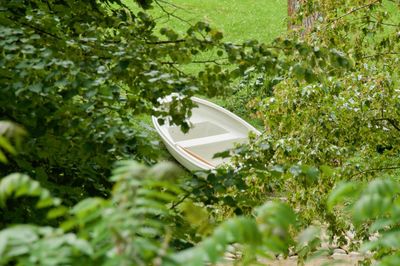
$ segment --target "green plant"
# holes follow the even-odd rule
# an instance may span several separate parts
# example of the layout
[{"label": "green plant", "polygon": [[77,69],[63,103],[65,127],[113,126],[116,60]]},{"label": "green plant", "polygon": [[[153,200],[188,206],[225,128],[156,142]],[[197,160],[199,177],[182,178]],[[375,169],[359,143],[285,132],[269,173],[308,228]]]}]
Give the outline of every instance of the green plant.
[{"label": "green plant", "polygon": [[169,163],[159,163],[150,168],[133,161],[118,162],[111,178],[115,184],[110,198],[86,198],[70,209],[63,206],[59,199],[52,198],[48,190],[43,188],[35,181],[24,175],[13,174],[0,180],[0,200],[3,208],[8,199],[19,197],[38,197],[36,208],[47,208],[47,219],[59,219],[60,227],[53,227],[23,224],[10,227],[0,231],[0,264],[14,263],[24,265],[56,265],[63,264],[110,265],[132,264],[137,265],[203,265],[207,262],[217,262],[222,258],[229,245],[239,243],[249,248],[243,261],[255,261],[256,255],[271,256],[277,253],[287,254],[290,246],[294,243],[290,231],[296,228],[296,217],[293,211],[286,205],[276,202],[267,203],[256,210],[255,217],[239,217],[233,218],[219,225],[211,235],[192,248],[178,251],[171,244],[176,237],[175,231],[183,230],[170,221],[176,210],[170,207],[182,196],[182,192],[174,182],[178,175],[177,168]]},{"label": "green plant", "polygon": [[[224,192],[231,197],[230,205],[234,211],[238,205],[247,205],[244,211],[261,202],[267,197],[273,198],[280,197],[288,201],[292,207],[300,212],[303,224],[311,224],[316,220],[328,224],[331,240],[338,237],[341,244],[348,242],[342,235],[352,227],[346,217],[329,213],[325,205],[330,189],[341,180],[369,180],[384,173],[396,175],[399,168],[398,147],[399,119],[398,60],[399,49],[398,34],[399,28],[398,5],[390,1],[308,1],[299,14],[298,20],[319,11],[322,17],[315,22],[315,26],[310,33],[293,31],[272,43],[267,51],[275,56],[273,61],[256,57],[253,49],[260,46],[249,44],[246,56],[242,57],[242,67],[250,78],[244,94],[250,99],[249,106],[258,119],[262,120],[266,130],[261,136],[253,138],[250,144],[235,148],[229,153],[234,155],[234,167],[210,177],[215,191],[216,183],[223,186],[222,194],[214,193],[211,198],[219,195],[222,200]],[[244,184],[239,187],[235,184],[228,186],[223,183],[230,174],[235,182]],[[263,77],[261,84],[254,83],[258,77]]]},{"label": "green plant", "polygon": [[[156,143],[149,141],[148,134],[137,126],[141,115],[159,115],[168,116],[172,123],[180,124],[183,130],[189,130],[185,119],[194,105],[189,99],[195,92],[211,96],[229,93],[230,84],[251,70],[275,77],[292,70],[294,53],[296,63],[305,59],[309,62],[318,61],[319,70],[302,77],[307,80],[322,77],[325,72],[338,71],[336,61],[342,62],[342,67],[350,67],[350,61],[338,51],[325,48],[318,53],[297,53],[304,50],[310,51],[313,47],[302,43],[297,38],[277,39],[272,47],[255,41],[248,41],[242,44],[223,43],[221,33],[202,21],[190,26],[185,33],[180,35],[172,29],[162,27],[157,33],[155,19],[142,10],[132,11],[119,1],[52,1],[45,4],[40,0],[7,2],[0,14],[1,30],[0,52],[5,55],[1,61],[0,79],[4,85],[0,105],[0,117],[15,121],[26,128],[31,135],[23,150],[0,174],[5,175],[19,170],[28,173],[70,205],[87,196],[104,196],[108,194],[111,186],[107,178],[112,161],[133,158],[151,164],[157,161]],[[199,63],[195,57],[209,51],[217,51],[215,58],[201,62],[205,67],[194,74],[183,70],[183,66]],[[167,109],[163,108],[159,100],[174,91],[177,95]],[[154,1],[140,1],[141,6],[148,8]],[[323,65],[323,60],[331,63]]]},{"label": "green plant", "polygon": [[[143,10],[131,11],[120,1],[27,1],[4,2],[0,15],[0,79],[3,85],[0,101],[0,118],[15,121],[26,128],[31,135],[18,156],[11,157],[19,140],[0,140],[2,161],[9,160],[8,166],[0,168],[2,193],[1,225],[33,223],[37,225],[5,228],[2,232],[2,263],[73,264],[164,264],[217,262],[231,243],[238,242],[262,255],[288,254],[289,248],[295,248],[302,260],[319,245],[318,239],[309,236],[317,232],[312,227],[302,235],[303,243],[297,245],[293,238],[299,229],[315,222],[327,223],[332,239],[339,237],[340,244],[345,244],[344,234],[352,225],[340,208],[333,212],[325,207],[353,189],[344,188],[329,198],[329,191],[341,180],[369,180],[385,173],[397,176],[399,165],[399,100],[398,79],[399,29],[393,1],[309,1],[300,11],[298,20],[313,14],[322,14],[311,32],[290,32],[267,45],[254,40],[241,43],[224,43],[220,32],[203,22],[192,25],[182,35],[172,29],[157,27],[156,20]],[[149,143],[147,135],[137,126],[142,115],[164,115],[187,131],[185,119],[193,106],[189,97],[197,93],[213,96],[220,94],[230,95],[231,86],[245,76],[244,89],[236,92],[245,100],[266,129],[261,136],[252,136],[251,142],[218,155],[233,155],[233,165],[178,182],[170,164],[157,164],[156,143]],[[397,217],[397,180],[373,183],[360,197],[353,210],[358,224],[373,219],[382,219],[380,240],[368,246],[382,262],[397,259],[396,224],[392,223]],[[122,162],[109,180],[110,165],[115,161],[132,157],[153,166],[149,168],[138,163]],[[267,202],[252,219],[254,207],[277,197],[291,206]],[[167,109],[158,100],[173,92],[177,95]],[[206,228],[189,222],[194,216],[212,225]],[[194,73],[184,68],[192,63],[205,65]],[[145,9],[160,1],[136,1]],[[39,208],[34,212],[35,202],[23,196],[39,196]],[[223,223],[213,232],[213,226],[233,215],[241,215]],[[256,260],[250,252],[245,252],[244,263]],[[217,53],[205,61],[197,59],[211,51]],[[365,226],[360,228],[358,238],[367,236]],[[232,107],[245,105],[235,100]],[[30,236],[24,240],[18,230]]]},{"label": "green plant", "polygon": [[5,152],[12,154],[10,155],[15,155],[17,154],[17,150],[21,148],[21,144],[22,138],[26,135],[26,131],[23,128],[16,124],[8,121],[0,121],[0,163],[8,163],[8,160],[5,154]]},{"label": "green plant", "polygon": [[[185,75],[176,67],[193,61],[193,55],[208,51],[217,45],[222,35],[203,22],[189,27],[187,33],[181,36],[166,27],[156,32],[154,19],[141,9],[134,12],[126,7],[121,1],[55,1],[27,0],[23,1],[8,1],[2,4],[2,11],[0,15],[0,51],[2,55],[0,77],[3,86],[0,101],[0,118],[15,121],[25,128],[31,134],[23,149],[0,173],[4,175],[14,171],[23,171],[28,173],[71,205],[88,195],[108,195],[110,184],[107,178],[110,167],[115,160],[131,157],[153,165],[158,158],[157,141],[149,141],[148,133],[138,126],[143,115],[168,115],[172,121],[187,130],[185,118],[190,112],[192,105],[189,97],[195,93],[202,92],[212,95],[218,93],[224,85],[215,81],[219,79],[224,80],[225,74],[220,70],[206,68],[198,79],[196,74]],[[173,92],[183,96],[173,102],[169,110],[161,110],[159,99]],[[148,8],[153,1],[138,1],[141,7]],[[3,142],[2,147],[14,152]]]},{"label": "green plant", "polygon": [[[375,265],[396,265],[400,259],[399,253],[400,247],[399,226],[400,204],[399,206],[400,185],[397,178],[388,177],[384,178],[376,179],[365,185],[360,183],[350,182],[339,184],[330,195],[327,203],[329,210],[333,211],[337,208],[345,208],[350,214],[358,230],[366,229],[366,238],[360,249],[362,252],[372,251],[374,258],[379,261]],[[376,238],[371,240],[371,235]]]},{"label": "green plant", "polygon": [[25,176],[16,174],[3,178],[0,182],[0,196],[1,202],[5,203],[7,199],[22,196],[39,197],[37,208],[52,207],[47,213],[47,219],[58,219],[60,223],[60,228],[44,227],[33,225],[21,225],[8,228],[0,233],[2,248],[0,252],[3,264],[11,262],[47,265],[58,265],[62,263],[75,263],[117,265],[124,263],[131,263],[142,265],[155,259],[167,255],[162,253],[162,245],[168,245],[173,232],[168,230],[168,218],[172,211],[168,205],[175,201],[180,192],[179,188],[170,181],[177,176],[175,166],[165,163],[158,164],[149,169],[135,162],[121,162],[115,170],[111,179],[116,183],[113,190],[113,195],[110,199],[96,198],[88,198],[83,200],[70,209],[60,205],[59,200],[50,197],[49,191],[40,187],[37,182]]}]

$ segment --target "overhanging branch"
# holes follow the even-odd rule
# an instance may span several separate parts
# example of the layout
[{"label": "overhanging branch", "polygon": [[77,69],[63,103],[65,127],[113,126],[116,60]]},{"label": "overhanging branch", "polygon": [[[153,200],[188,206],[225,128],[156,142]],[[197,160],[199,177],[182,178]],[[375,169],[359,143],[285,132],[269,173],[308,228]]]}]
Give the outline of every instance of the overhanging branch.
[{"label": "overhanging branch", "polygon": [[397,121],[395,119],[389,118],[381,118],[377,119],[374,119],[374,121],[386,121],[393,126],[396,130],[400,132],[400,126],[399,126]]},{"label": "overhanging branch", "polygon": [[332,23],[333,23],[345,17],[362,9],[367,8],[376,4],[382,1],[380,0],[376,0],[370,3],[365,4],[358,7],[354,8],[346,13],[338,17],[333,20],[329,21],[326,26],[326,27]]}]

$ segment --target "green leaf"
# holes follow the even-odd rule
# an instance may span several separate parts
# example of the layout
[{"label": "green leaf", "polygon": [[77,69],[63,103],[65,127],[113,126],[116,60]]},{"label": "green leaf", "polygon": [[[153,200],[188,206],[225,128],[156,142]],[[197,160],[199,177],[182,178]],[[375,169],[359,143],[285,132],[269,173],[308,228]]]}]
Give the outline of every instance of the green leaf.
[{"label": "green leaf", "polygon": [[375,194],[376,193],[382,196],[386,196],[388,197],[396,195],[400,193],[400,186],[399,182],[397,182],[391,179],[375,179],[369,183],[367,187],[363,193],[371,194]]},{"label": "green leaf", "polygon": [[298,237],[299,244],[304,245],[302,246],[306,245],[311,242],[315,239],[320,237],[321,230],[319,227],[313,226],[311,226],[309,227],[303,231],[302,231]]},{"label": "green leaf", "polygon": [[352,214],[355,221],[358,222],[365,221],[365,220],[378,218],[383,215],[391,208],[392,204],[392,199],[384,197],[376,193],[372,194],[362,194],[360,198],[356,201],[353,207]]},{"label": "green leaf", "polygon": [[4,153],[0,150],[0,162],[4,163],[8,163],[8,160]]},{"label": "green leaf", "polygon": [[54,208],[50,210],[47,214],[47,218],[50,219],[55,219],[63,216],[67,213],[69,209],[68,208],[64,206],[59,206],[61,207]]},{"label": "green leaf", "polygon": [[0,135],[0,147],[7,151],[8,152],[13,155],[16,155],[17,153],[15,149],[14,148],[6,138]]},{"label": "green leaf", "polygon": [[355,182],[342,182],[337,185],[329,195],[328,199],[327,200],[327,206],[329,211],[332,211],[334,206],[342,202],[346,199],[350,198],[354,198],[356,196],[356,192],[360,190],[359,186],[361,185]]},{"label": "green leaf", "polygon": [[0,206],[5,206],[7,199],[12,197],[17,198],[23,196],[30,196],[39,197],[39,202],[38,200],[37,207],[39,208],[51,206],[51,205],[56,206],[60,204],[60,200],[56,198],[51,197],[50,192],[46,189],[42,188],[38,182],[33,180],[26,175],[16,173],[9,175],[0,180]]},{"label": "green leaf", "polygon": [[257,208],[255,211],[258,223],[266,225],[270,227],[281,227],[287,230],[291,226],[295,226],[296,222],[296,215],[293,211],[288,205],[278,202],[268,202],[263,205]]},{"label": "green leaf", "polygon": [[215,153],[213,156],[213,158],[226,158],[230,157],[230,150],[226,150],[226,151]]}]

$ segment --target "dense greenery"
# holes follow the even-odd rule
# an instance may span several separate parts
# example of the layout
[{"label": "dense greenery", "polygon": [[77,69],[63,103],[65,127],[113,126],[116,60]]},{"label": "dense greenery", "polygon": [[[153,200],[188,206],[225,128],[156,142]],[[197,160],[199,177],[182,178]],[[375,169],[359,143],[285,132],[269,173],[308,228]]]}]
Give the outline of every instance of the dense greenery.
[{"label": "dense greenery", "polygon": [[[297,51],[293,56],[293,66],[280,76],[279,83],[275,82],[272,92],[270,85],[277,77],[267,77],[263,87],[255,86],[257,97],[253,98],[250,105],[259,118],[263,120],[268,130],[261,139],[248,150],[241,151],[243,159],[238,158],[244,169],[248,173],[261,185],[268,185],[271,191],[282,191],[288,200],[304,211],[305,218],[311,220],[318,216],[315,211],[325,213],[325,198],[327,193],[338,180],[348,179],[368,180],[385,172],[394,174],[399,165],[398,157],[399,111],[398,78],[399,74],[398,63],[399,40],[398,31],[398,17],[391,17],[389,10],[398,10],[398,6],[390,2],[372,1],[371,3],[353,7],[328,2],[312,7],[312,12],[318,11],[324,16],[323,21],[296,46]],[[319,53],[324,53],[324,48],[344,56],[334,58],[333,67],[328,73],[324,65],[330,62],[318,59]],[[304,180],[301,176],[304,171],[315,171],[315,179]],[[303,54],[308,61],[296,59]]]},{"label": "dense greenery", "polygon": [[[116,160],[129,157],[153,164],[157,158],[156,147],[159,143],[149,143],[138,122],[137,115],[163,113],[154,109],[158,106],[157,99],[173,92],[181,92],[183,99],[171,106],[169,114],[175,122],[185,127],[184,119],[192,103],[187,98],[195,93],[206,92],[213,95],[222,88],[222,83],[213,82],[224,77],[222,70],[207,69],[201,73],[201,77],[182,75],[175,65],[191,62],[192,55],[206,51],[215,45],[222,36],[202,22],[191,27],[185,36],[179,36],[172,30],[163,28],[161,35],[153,32],[155,25],[151,17],[142,12],[134,14],[118,1],[49,1],[9,1],[2,3],[1,22],[1,81],[3,85],[0,103],[0,117],[23,125],[31,136],[19,157],[11,163],[9,169],[28,172],[61,197],[69,197],[72,202],[88,195],[107,195],[109,188],[107,177],[112,163]],[[6,174],[9,170],[0,172]]]},{"label": "dense greenery", "polygon": [[[304,33],[303,42],[296,44],[298,56],[294,53],[294,65],[280,76],[278,82],[274,81],[278,78],[255,72],[253,77],[265,79],[262,87],[256,82],[250,92],[254,95],[248,105],[267,128],[266,133],[252,145],[238,150],[237,165],[250,182],[261,189],[253,190],[253,199],[263,201],[266,194],[278,195],[286,198],[289,203],[301,213],[305,224],[314,223],[318,220],[327,225],[332,235],[341,236],[338,241],[346,244],[345,233],[353,227],[340,208],[333,212],[327,211],[326,202],[330,189],[341,180],[354,180],[365,181],[384,175],[392,176],[395,185],[398,181],[399,157],[398,142],[399,126],[399,70],[398,66],[399,54],[399,5],[393,1],[354,1],[350,6],[338,1],[322,1],[318,4],[305,5],[300,13],[306,18],[310,13],[320,12],[321,18],[310,33]],[[368,201],[368,191],[358,200],[366,204],[353,211],[354,218],[365,221],[371,218],[375,219],[380,205]],[[323,53],[325,48],[343,55],[346,59],[341,58],[335,62],[332,71],[326,72],[323,65],[330,62],[312,59],[313,55]],[[397,207],[392,205],[398,195],[389,191],[373,194],[379,200],[388,201],[389,210],[382,210],[388,220],[394,219]],[[393,254],[397,253],[396,242],[388,242],[388,238],[382,238],[382,242],[373,247],[386,247],[376,254]],[[360,239],[368,239],[373,230],[378,229],[365,230],[369,222],[355,228]],[[384,228],[397,231],[396,224],[388,223]],[[295,60],[302,54],[306,55],[308,60]],[[356,241],[347,244],[357,245]],[[274,86],[271,91],[271,81]],[[344,65],[348,68],[339,68]]]},{"label": "dense greenery", "polygon": [[264,252],[285,252],[291,240],[289,234],[284,238],[274,236],[273,229],[281,228],[282,232],[287,232],[290,226],[295,225],[295,214],[285,205],[278,203],[268,203],[257,210],[256,220],[245,217],[238,217],[221,224],[211,236],[195,247],[181,252],[174,251],[170,245],[181,234],[175,231],[182,230],[172,223],[176,214],[171,204],[178,199],[181,191],[173,182],[176,177],[176,166],[166,163],[157,164],[150,169],[135,162],[126,161],[119,163],[111,178],[115,183],[111,199],[88,198],[80,202],[70,210],[60,204],[60,200],[49,197],[49,192],[25,175],[13,174],[2,179],[0,185],[0,200],[3,204],[9,197],[38,196],[37,208],[54,207],[46,214],[49,219],[59,218],[60,229],[30,225],[19,225],[8,228],[0,232],[0,239],[3,244],[0,250],[0,263],[16,262],[22,265],[57,265],[61,264],[110,265],[143,265],[147,264],[164,265],[204,265],[205,261],[215,262],[222,254],[228,244],[237,242],[245,244],[252,248],[256,248],[265,242]]},{"label": "dense greenery", "polygon": [[[344,235],[354,229],[363,251],[371,250],[375,259],[383,265],[397,265],[399,260],[399,157],[400,105],[399,82],[400,26],[398,1],[361,0],[309,1],[301,7],[292,23],[299,25],[310,15],[318,17],[310,31],[298,27],[268,44],[253,40],[240,43],[224,42],[221,33],[202,21],[190,26],[184,34],[156,24],[156,20],[145,11],[150,7],[168,5],[165,1],[137,0],[138,9],[131,9],[118,0],[89,1],[69,0],[13,0],[0,2],[0,79],[2,83],[0,102],[0,175],[5,177],[0,180],[0,263],[26,265],[91,264],[118,265],[203,265],[207,262],[217,262],[235,242],[244,254],[240,263],[253,263],[258,256],[273,257],[278,254],[288,255],[290,251],[298,254],[300,264],[318,249],[320,244],[317,226],[327,228],[331,240],[355,250],[360,248],[358,241],[349,244]],[[183,178],[171,164],[159,162],[159,143],[150,141],[141,116],[146,115],[164,115],[187,131],[186,119],[192,106],[190,98],[195,93],[209,96],[224,95],[228,107],[243,113],[252,113],[265,129],[260,137],[251,136],[252,142],[219,155],[233,155],[233,165]],[[177,96],[167,110],[157,100],[174,92]],[[189,64],[201,64],[201,68],[189,69]],[[214,58],[202,60],[211,50]],[[112,173],[110,169],[116,161],[120,161]],[[374,233],[377,240],[368,241]]]}]

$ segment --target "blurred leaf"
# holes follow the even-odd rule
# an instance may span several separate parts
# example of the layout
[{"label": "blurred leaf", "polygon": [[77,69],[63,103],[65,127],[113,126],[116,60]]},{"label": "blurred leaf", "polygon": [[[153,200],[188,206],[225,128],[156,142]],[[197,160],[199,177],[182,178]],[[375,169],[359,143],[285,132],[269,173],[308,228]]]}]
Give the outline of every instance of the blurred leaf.
[{"label": "blurred leaf", "polygon": [[359,186],[361,185],[354,182],[343,182],[339,184],[338,184],[330,194],[327,201],[328,210],[332,211],[334,206],[339,203],[343,202],[345,199],[352,198],[356,196],[356,192],[359,191]]},{"label": "blurred leaf", "polygon": [[24,196],[29,196],[38,197],[37,207],[42,208],[52,206],[56,206],[60,204],[60,200],[52,197],[47,189],[42,188],[38,182],[33,180],[27,176],[22,174],[15,173],[0,179],[0,206],[4,207],[8,198],[16,198]]}]

